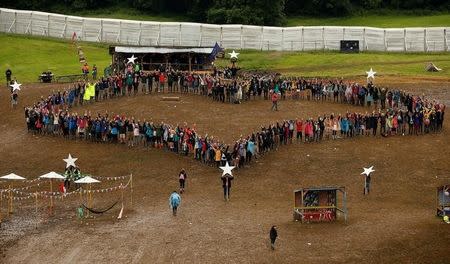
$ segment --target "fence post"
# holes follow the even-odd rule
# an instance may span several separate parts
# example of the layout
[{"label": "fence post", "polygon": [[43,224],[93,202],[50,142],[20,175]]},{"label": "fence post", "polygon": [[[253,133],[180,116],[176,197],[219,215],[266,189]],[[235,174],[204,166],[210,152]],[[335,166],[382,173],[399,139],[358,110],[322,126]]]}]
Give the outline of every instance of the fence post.
[{"label": "fence post", "polygon": [[387,47],[386,34],[386,29],[384,29],[384,44],[385,48],[384,46],[385,50],[386,51],[387,51]]},{"label": "fence post", "polygon": [[119,21],[119,29],[118,34],[116,40],[117,43],[120,43],[121,39],[121,21]]},{"label": "fence post", "polygon": [[160,46],[161,34],[161,23],[159,23],[159,29],[158,33],[157,46]]},{"label": "fence post", "polygon": [[262,26],[261,29],[261,34],[260,47],[261,52],[263,49],[264,33],[264,26]]},{"label": "fence post", "polygon": [[427,52],[428,52],[427,36],[427,30],[428,29],[424,28],[424,51]]},{"label": "fence post", "polygon": [[240,37],[240,46],[242,50],[243,48],[243,36],[242,38],[243,34],[243,27],[241,24]]},{"label": "fence post", "polygon": [[33,15],[33,11],[31,11],[30,14],[30,19],[28,27],[28,31],[24,33],[30,33],[28,34],[32,35],[32,29]]},{"label": "fence post", "polygon": [[223,42],[223,26],[220,26],[220,45],[222,48]]},{"label": "fence post", "polygon": [[406,27],[404,30],[404,51],[406,52],[407,51],[407,47],[406,34]]},{"label": "fence post", "polygon": [[203,31],[203,27],[201,23],[200,28],[200,37],[198,47],[201,47],[202,45]]},{"label": "fence post", "polygon": [[366,36],[366,29],[364,26],[363,31],[363,42],[362,51],[363,51],[367,50],[366,45],[367,45]]},{"label": "fence post", "polygon": [[66,38],[67,32],[67,16],[65,16],[64,19],[64,28],[63,35],[64,33],[64,38]]},{"label": "fence post", "polygon": [[182,25],[180,22],[179,27],[179,37],[178,46],[181,46],[182,32]]},{"label": "fence post", "polygon": [[322,38],[323,52],[325,49],[325,27],[322,27]]},{"label": "fence post", "polygon": [[102,42],[103,42],[103,19],[101,19],[100,22],[101,22],[99,36],[99,41]]},{"label": "fence post", "polygon": [[284,51],[284,28],[282,28],[282,37],[281,50]]},{"label": "fence post", "polygon": [[84,19],[80,20],[82,21],[81,30],[81,40],[83,41],[85,38],[84,33],[85,35],[84,30]]},{"label": "fence post", "polygon": [[302,46],[301,50],[304,51],[304,27],[302,27],[302,33],[301,35],[302,39],[302,43],[301,41]]},{"label": "fence post", "polygon": [[138,45],[141,46],[141,42],[142,30],[142,22],[140,22],[139,25],[139,32],[138,41]]},{"label": "fence post", "polygon": [[47,37],[51,36],[50,35],[49,33],[50,27],[50,17],[51,16],[47,15]]},{"label": "fence post", "polygon": [[13,24],[14,22],[14,33],[17,33],[17,12],[14,12],[15,16],[14,14],[14,19]]},{"label": "fence post", "polygon": [[444,51],[448,51],[447,40],[447,31],[445,27],[444,29]]}]

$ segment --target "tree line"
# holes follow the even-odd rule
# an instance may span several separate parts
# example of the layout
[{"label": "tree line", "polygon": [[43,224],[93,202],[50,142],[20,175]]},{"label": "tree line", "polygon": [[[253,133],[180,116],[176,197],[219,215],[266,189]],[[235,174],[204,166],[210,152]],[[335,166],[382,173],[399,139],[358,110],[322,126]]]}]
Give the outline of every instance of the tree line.
[{"label": "tree line", "polygon": [[285,24],[287,16],[305,16],[330,17],[357,15],[362,13],[381,12],[388,10],[398,10],[423,13],[437,11],[441,12],[450,10],[450,0],[444,0],[225,0],[106,0],[2,0],[4,7],[45,11],[62,10],[66,12],[86,10],[94,11],[99,8],[106,8],[117,5],[150,14],[174,14],[187,16],[193,21],[210,23],[268,25],[280,26]]}]

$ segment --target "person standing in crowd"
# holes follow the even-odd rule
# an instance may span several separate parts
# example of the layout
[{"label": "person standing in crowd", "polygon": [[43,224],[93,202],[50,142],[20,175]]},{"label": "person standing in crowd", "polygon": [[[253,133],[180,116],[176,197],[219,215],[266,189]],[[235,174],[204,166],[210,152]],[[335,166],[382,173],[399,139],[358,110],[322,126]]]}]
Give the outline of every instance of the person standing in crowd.
[{"label": "person standing in crowd", "polygon": [[83,75],[85,80],[89,79],[88,78],[89,71],[89,67],[87,63],[85,63],[82,67],[82,73]]},{"label": "person standing in crowd", "polygon": [[6,85],[8,86],[11,82],[12,71],[8,68],[5,72],[6,78]]},{"label": "person standing in crowd", "polygon": [[92,74],[93,80],[97,80],[97,72],[98,70],[95,64],[94,63],[92,70]]},{"label": "person standing in crowd", "polygon": [[175,191],[173,191],[169,198],[169,205],[172,209],[172,212],[174,216],[176,216],[178,207],[181,203],[181,198],[179,194]]},{"label": "person standing in crowd", "polygon": [[225,175],[221,177],[222,181],[222,185],[224,193],[224,200],[227,201],[230,199],[231,185],[232,181],[234,177],[228,174]]},{"label": "person standing in crowd", "polygon": [[273,251],[275,248],[275,243],[278,236],[277,227],[278,226],[273,225],[270,230],[269,235],[270,238],[271,248]]},{"label": "person standing in crowd", "polygon": [[179,180],[180,190],[180,194],[182,194],[185,190],[185,182],[187,178],[187,174],[185,170],[186,169],[182,169],[179,174]]}]

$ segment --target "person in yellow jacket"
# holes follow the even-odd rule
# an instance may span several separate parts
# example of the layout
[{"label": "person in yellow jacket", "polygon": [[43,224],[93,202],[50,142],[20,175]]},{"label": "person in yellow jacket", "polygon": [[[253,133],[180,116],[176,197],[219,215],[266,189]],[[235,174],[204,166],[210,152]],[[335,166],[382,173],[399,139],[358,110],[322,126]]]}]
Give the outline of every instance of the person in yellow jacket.
[{"label": "person in yellow jacket", "polygon": [[215,154],[215,161],[218,168],[220,165],[222,154],[220,149],[218,146],[214,148]]},{"label": "person in yellow jacket", "polygon": [[450,224],[450,221],[449,216],[445,215],[443,217],[443,221],[448,224]]}]

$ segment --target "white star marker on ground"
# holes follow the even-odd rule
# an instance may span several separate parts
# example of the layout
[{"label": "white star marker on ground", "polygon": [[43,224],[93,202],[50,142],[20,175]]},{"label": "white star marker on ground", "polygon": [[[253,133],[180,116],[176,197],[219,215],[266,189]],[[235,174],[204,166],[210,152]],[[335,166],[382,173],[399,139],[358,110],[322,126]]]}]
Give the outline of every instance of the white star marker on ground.
[{"label": "white star marker on ground", "polygon": [[133,53],[132,57],[126,59],[128,59],[128,63],[130,63],[135,64],[135,60],[138,58],[134,56],[134,54]]},{"label": "white star marker on ground", "polygon": [[232,170],[236,167],[234,166],[229,166],[228,162],[226,162],[226,165],[221,167],[218,167],[223,170],[222,175],[223,176],[227,175],[228,173],[230,176],[234,176],[232,174]]},{"label": "white star marker on ground", "polygon": [[371,69],[367,72],[366,70],[367,75],[367,79],[371,78],[374,79],[375,79],[375,76],[376,72],[372,70],[374,69],[370,68]]},{"label": "white star marker on ground", "polygon": [[229,54],[231,59],[235,58],[238,59],[238,55],[241,53],[236,53],[233,49],[232,53],[227,53]]},{"label": "white star marker on ground", "polygon": [[371,173],[375,171],[374,169],[373,171],[373,167],[375,166],[372,166],[368,168],[363,168],[364,171],[360,174],[362,175],[365,174],[363,175],[369,176],[370,174]]},{"label": "white star marker on ground", "polygon": [[66,168],[67,168],[71,166],[76,167],[75,162],[77,159],[78,158],[73,158],[69,152],[69,155],[67,159],[63,159],[66,163]]},{"label": "white star marker on ground", "polygon": [[19,90],[21,90],[20,87],[22,84],[17,83],[17,81],[15,81],[14,84],[10,85],[13,89],[13,92],[17,90],[21,91]]}]

